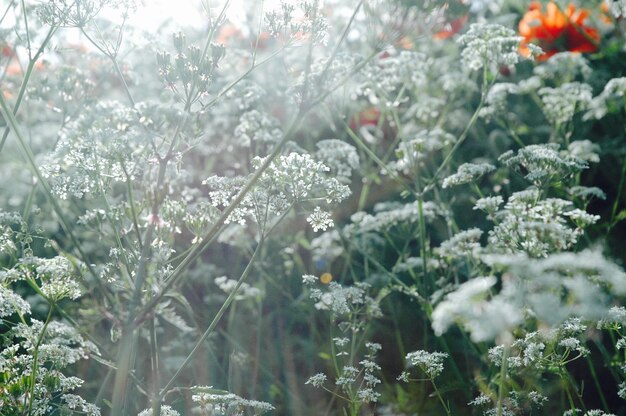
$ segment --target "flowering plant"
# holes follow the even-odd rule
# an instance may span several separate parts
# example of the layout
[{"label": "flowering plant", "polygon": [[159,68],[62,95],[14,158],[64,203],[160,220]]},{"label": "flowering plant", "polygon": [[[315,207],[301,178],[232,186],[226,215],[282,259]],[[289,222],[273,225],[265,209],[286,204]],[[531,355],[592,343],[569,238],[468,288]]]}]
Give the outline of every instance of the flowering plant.
[{"label": "flowering plant", "polygon": [[130,0],[48,1],[9,1],[0,11],[0,175],[0,257],[0,414],[223,415],[293,414],[364,415],[466,414],[505,415],[612,415],[626,412],[624,233],[626,224],[626,95],[624,1],[531,2],[529,8],[513,0],[465,1],[363,0],[349,6],[340,1],[252,2],[243,14],[234,1],[192,3],[202,17],[197,27],[166,19],[158,30],[144,30],[140,19],[154,6]]}]

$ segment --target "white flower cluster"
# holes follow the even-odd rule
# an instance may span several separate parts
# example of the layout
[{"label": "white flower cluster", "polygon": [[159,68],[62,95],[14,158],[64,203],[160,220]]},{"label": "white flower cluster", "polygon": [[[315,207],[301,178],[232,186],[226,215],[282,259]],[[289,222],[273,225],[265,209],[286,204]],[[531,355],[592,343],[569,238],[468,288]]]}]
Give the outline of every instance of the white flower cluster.
[{"label": "white flower cluster", "polygon": [[369,102],[386,104],[389,100],[387,95],[403,87],[424,91],[428,85],[429,79],[428,75],[434,65],[431,58],[422,53],[414,51],[403,50],[395,54],[375,61],[368,64],[362,71],[363,81],[357,88],[357,93],[369,98]]},{"label": "white flower cluster", "polygon": [[318,149],[315,154],[315,157],[330,168],[330,172],[342,183],[349,185],[353,171],[359,168],[359,156],[355,147],[343,141],[334,139],[320,141],[316,145]]},{"label": "white flower cluster", "polygon": [[592,74],[592,70],[583,54],[568,51],[556,53],[541,65],[537,65],[533,69],[534,74],[543,80],[548,80],[560,82],[572,82],[579,78],[583,80],[589,79]]},{"label": "white flower cluster", "polygon": [[551,124],[556,126],[564,124],[572,120],[576,113],[587,109],[593,97],[591,86],[587,84],[578,82],[573,82],[569,83],[564,83],[555,88],[545,87],[538,91],[543,103],[543,110],[546,117]]},{"label": "white flower cluster", "polygon": [[422,165],[433,153],[453,144],[456,140],[456,137],[439,128],[435,128],[430,130],[420,130],[411,136],[408,136],[398,144],[395,153],[397,160],[388,164],[388,168],[407,174],[414,172],[419,169]]},{"label": "white flower cluster", "polygon": [[600,147],[598,144],[594,143],[589,140],[577,140],[571,142],[568,146],[567,150],[569,154],[575,157],[590,163],[596,163],[600,162],[600,157],[598,153],[600,151]]},{"label": "white flower cluster", "polygon": [[100,416],[100,411],[98,407],[93,404],[86,402],[84,399],[77,395],[71,394],[65,394],[61,396],[64,405],[60,407],[63,408],[68,409],[79,412],[88,416]]},{"label": "white flower cluster", "polygon": [[40,258],[32,258],[32,262],[38,277],[42,281],[41,289],[42,293],[48,298],[55,301],[65,298],[76,299],[81,296],[81,289],[74,272],[72,264],[66,257],[58,256],[50,259]]},{"label": "white flower cluster", "polygon": [[467,404],[469,405],[479,407],[491,406],[483,411],[483,416],[495,416],[499,414],[503,416],[513,416],[531,411],[540,412],[540,409],[548,402],[548,398],[538,392],[533,390],[529,391],[523,391],[511,390],[501,405],[500,410],[494,396],[482,393]]},{"label": "white flower cluster", "polygon": [[499,159],[504,165],[512,168],[522,173],[526,179],[537,186],[544,186],[548,184],[552,181],[560,181],[587,168],[587,164],[584,160],[574,156],[568,152],[560,152],[558,143],[549,143],[548,144],[532,145],[525,146],[518,151],[516,155],[514,151],[508,151],[502,154]]},{"label": "white flower cluster", "polygon": [[[368,351],[363,360],[359,361],[359,368],[352,365],[344,365],[339,372],[334,383],[341,388],[348,398],[350,400],[360,403],[377,403],[380,397],[380,393],[376,392],[375,387],[382,381],[374,374],[382,369],[375,361],[376,355],[382,348],[380,344],[369,342],[365,344]],[[319,388],[323,388],[328,378],[324,373],[319,373],[310,377],[305,384],[310,384],[315,387]],[[347,338],[343,338],[338,341],[347,343],[351,340]],[[338,355],[350,355],[347,353]],[[353,395],[356,389],[356,396]]]},{"label": "white flower cluster", "polygon": [[80,387],[84,383],[81,379],[64,375],[61,370],[92,354],[97,354],[97,349],[91,342],[85,341],[75,329],[61,322],[51,321],[44,332],[44,323],[33,318],[30,325],[19,323],[8,333],[7,346],[0,351],[0,372],[4,375],[3,384],[5,388],[0,390],[0,402],[3,411],[13,414],[21,414],[24,405],[28,406],[28,402],[23,399],[23,381],[33,376],[35,354],[37,358],[37,370],[34,376],[36,386],[33,397],[28,399],[33,403],[33,414],[48,414],[52,406],[54,397],[61,397],[62,401],[59,405],[62,410],[77,410],[91,416],[99,416],[100,412],[96,406],[69,392]]},{"label": "white flower cluster", "polygon": [[611,413],[607,413],[601,410],[595,409],[586,411],[583,415],[583,411],[579,409],[572,409],[574,410],[569,410],[563,413],[563,416],[616,416],[615,414]]},{"label": "white flower cluster", "polygon": [[[420,215],[418,201],[404,203],[406,204],[392,202],[376,204],[374,208],[374,214],[370,214],[363,212],[357,212],[351,216],[352,223],[344,230],[348,236],[369,233],[376,233],[387,230],[396,226],[404,226],[410,224],[418,224]],[[431,221],[442,213],[441,208],[431,201],[428,201],[423,204],[423,214],[426,222]]]},{"label": "white flower cluster", "polygon": [[[322,200],[327,204],[334,205],[339,203],[350,195],[350,189],[329,173],[330,169],[323,163],[314,159],[310,154],[291,152],[290,154],[279,156],[261,176],[255,187],[247,193],[243,200],[228,217],[227,223],[236,222],[244,225],[247,218],[252,217],[261,225],[268,221],[267,215],[279,216],[284,213],[295,204],[300,203]],[[217,208],[228,206],[237,195],[247,181],[247,177],[239,177],[231,178],[216,176],[212,176],[202,182],[211,189],[209,196],[212,205]],[[318,229],[323,229],[332,226],[332,220],[319,209],[314,214],[308,221]],[[263,159],[257,158],[252,162],[257,169],[262,164]]]},{"label": "white flower cluster", "polygon": [[[67,123],[53,152],[47,156],[41,167],[42,174],[51,181],[53,191],[61,200],[73,196],[79,198],[86,196],[95,196],[105,191],[110,183],[122,182],[140,177],[148,159],[147,152],[148,135],[144,131],[145,125],[139,122],[141,118],[140,110],[127,107],[118,102],[100,102],[92,107],[83,109],[77,118]],[[125,177],[128,172],[129,178]]]},{"label": "white flower cluster", "polygon": [[598,251],[586,250],[580,253],[566,252],[553,254],[543,259],[529,259],[524,255],[512,256],[489,255],[484,257],[485,262],[493,267],[507,270],[512,279],[503,282],[502,292],[510,292],[511,302],[516,297],[523,300],[525,307],[529,308],[537,319],[550,325],[556,325],[570,317],[580,317],[587,320],[599,320],[605,317],[610,307],[607,295],[622,296],[626,291],[626,273],[613,263],[609,261]]},{"label": "white flower cluster", "polygon": [[312,227],[314,232],[320,231],[325,231],[329,228],[334,227],[334,222],[329,212],[323,211],[318,207],[316,207],[313,212],[307,217],[307,221]]},{"label": "white flower cluster", "polygon": [[433,379],[441,374],[444,371],[443,360],[449,357],[447,353],[435,352],[431,353],[422,350],[418,350],[407,354],[405,358],[407,364],[407,368],[416,367],[420,368],[430,379]]},{"label": "white flower cluster", "polygon": [[8,288],[3,286],[0,281],[0,318],[4,318],[12,315],[16,313],[21,316],[28,314],[30,314],[30,304],[21,297]]},{"label": "white flower cluster", "polygon": [[242,415],[246,412],[251,412],[255,415],[259,415],[274,410],[274,408],[270,403],[255,400],[245,399],[235,394],[224,391],[212,389],[211,387],[202,386],[191,388],[194,392],[191,400],[199,406],[195,409],[216,416],[231,415]]},{"label": "white flower cluster", "polygon": [[[160,410],[160,416],[180,416],[180,413],[172,408],[171,406],[165,405],[161,405]],[[153,416],[154,414],[153,409],[145,409],[138,414],[138,416]]]},{"label": "white flower cluster", "polygon": [[482,176],[495,170],[495,166],[487,163],[481,163],[477,164],[471,163],[463,163],[458,169],[456,173],[445,178],[442,183],[442,187],[445,188],[470,183],[475,181]]},{"label": "white flower cluster", "polygon": [[438,255],[443,258],[449,260],[462,258],[468,256],[477,258],[481,250],[480,239],[483,233],[481,229],[475,228],[470,229],[459,232],[449,239],[441,243],[441,244],[437,250]]},{"label": "white flower cluster", "polygon": [[335,229],[323,233],[311,240],[311,248],[313,260],[316,264],[325,264],[331,262],[343,254],[344,250],[339,232]]},{"label": "white flower cluster", "polygon": [[[246,283],[242,283],[235,297],[235,300],[257,299],[262,293],[260,289],[253,287]],[[215,278],[214,283],[223,291],[229,295],[236,287],[238,282],[232,279],[229,279],[225,276],[222,276]]]},{"label": "white flower cluster", "polygon": [[[551,371],[562,368],[564,363],[571,359],[573,355],[586,356],[590,351],[585,347],[584,334],[586,327],[579,318],[570,318],[558,326],[548,330],[530,332],[517,339],[510,345],[507,357],[507,370],[512,374],[520,373],[527,369],[531,368],[540,372]],[[488,356],[493,365],[498,367],[502,365],[503,356],[505,345],[497,345],[489,350]]]},{"label": "white flower cluster", "polygon": [[573,206],[572,202],[558,198],[540,199],[540,192],[536,189],[530,189],[514,193],[509,199],[503,209],[494,215],[494,221],[496,225],[489,233],[488,240],[492,250],[513,253],[522,251],[533,257],[543,257],[549,254],[571,248],[577,241],[582,232],[582,228],[572,228],[565,219],[570,215],[574,215],[572,219],[576,219],[577,213],[569,214]]},{"label": "white flower cluster", "polygon": [[[335,282],[328,283],[328,291],[324,292],[319,289],[311,289],[310,293],[310,297],[316,301],[315,307],[319,310],[328,310],[337,316],[353,314],[358,315],[363,315],[371,317],[379,317],[381,314],[378,302],[366,294],[371,285],[362,282],[358,282],[351,286],[344,286]],[[305,283],[311,280],[305,279]]]},{"label": "white flower cluster", "polygon": [[510,66],[514,65],[519,61],[520,57],[518,50],[521,39],[512,29],[496,24],[474,23],[465,34],[458,38],[458,42],[465,46],[462,52],[462,57],[464,65],[473,70],[477,70],[484,67],[493,68],[498,68],[502,66]]},{"label": "white flower cluster", "polygon": [[235,142],[238,146],[245,147],[250,147],[252,143],[265,144],[274,144],[282,135],[279,122],[276,118],[270,115],[255,109],[242,113],[239,122],[234,131]]},{"label": "white flower cluster", "polygon": [[473,209],[478,210],[484,211],[487,215],[487,219],[493,220],[496,213],[501,205],[505,202],[501,196],[497,195],[498,196],[484,197],[477,200]]},{"label": "white flower cluster", "polygon": [[589,110],[584,117],[585,120],[594,119],[600,120],[608,114],[623,112],[625,107],[624,98],[626,91],[626,77],[621,77],[617,78],[614,78],[608,81],[603,90],[599,95],[593,98],[589,104]]},{"label": "white flower cluster", "polygon": [[432,326],[436,335],[441,335],[455,322],[460,323],[470,334],[473,341],[478,342],[492,340],[497,336],[508,331],[520,323],[523,318],[521,311],[505,296],[500,294],[494,296],[490,294],[498,279],[492,276],[474,278],[460,285],[455,291],[448,294],[444,300],[437,305],[432,314]]}]

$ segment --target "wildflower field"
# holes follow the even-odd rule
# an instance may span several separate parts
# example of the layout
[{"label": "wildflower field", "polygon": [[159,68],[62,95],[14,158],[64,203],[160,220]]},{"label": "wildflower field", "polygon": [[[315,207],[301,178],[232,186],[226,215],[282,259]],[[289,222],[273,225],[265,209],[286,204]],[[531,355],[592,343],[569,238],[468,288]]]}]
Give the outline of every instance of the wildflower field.
[{"label": "wildflower field", "polygon": [[[0,0],[0,415],[135,415],[425,416],[429,415],[578,416],[626,415],[626,0],[415,0],[157,0],[165,8],[154,14],[155,0]],[[191,10],[185,18],[174,17],[184,6]]]}]

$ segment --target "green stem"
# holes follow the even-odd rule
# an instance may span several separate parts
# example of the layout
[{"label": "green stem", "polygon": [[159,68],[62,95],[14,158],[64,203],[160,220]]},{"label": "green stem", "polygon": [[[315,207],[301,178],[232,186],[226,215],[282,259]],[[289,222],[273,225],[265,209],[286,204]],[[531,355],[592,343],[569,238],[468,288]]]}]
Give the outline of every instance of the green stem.
[{"label": "green stem", "polygon": [[597,374],[590,356],[586,355],[586,360],[590,370],[596,389],[597,390],[603,406],[605,412],[609,413],[609,407],[606,400],[602,387],[598,379]]},{"label": "green stem", "polygon": [[211,334],[226,311],[234,300],[240,288],[246,280],[252,270],[256,258],[265,240],[261,239],[258,244],[248,264],[244,270],[237,283],[215,316],[207,329],[196,343],[193,349],[188,355],[175,373],[162,389],[158,397],[162,399],[174,382],[191,361],[195,355],[202,346],[204,342]]},{"label": "green stem", "polygon": [[[51,39],[57,29],[56,27],[51,27],[48,32],[47,35],[35,55],[29,61],[16,101],[12,114],[16,116],[26,93],[28,84],[37,61],[43,52],[45,47]],[[11,126],[7,125],[0,141],[0,151],[1,153],[8,136],[11,130]]]},{"label": "green stem", "polygon": [[430,379],[431,383],[432,384],[435,391],[435,393],[439,400],[447,415],[450,416],[451,412],[449,407],[444,400],[439,390],[438,389],[434,379]]},{"label": "green stem", "polygon": [[626,176],[626,154],[622,165],[621,175],[616,197],[615,198],[611,212],[611,219],[609,225],[608,234],[616,224],[615,219],[619,205],[623,189]]},{"label": "green stem", "polygon": [[159,395],[159,362],[157,341],[156,332],[156,327],[155,323],[156,317],[153,317],[150,321],[150,341],[151,359],[153,392],[152,405],[152,415],[157,416],[161,414],[161,399]]},{"label": "green stem", "polygon": [[505,344],[503,349],[501,366],[500,375],[498,382],[498,390],[497,411],[496,416],[503,416],[504,396],[506,387],[505,384],[507,376],[508,363],[509,349],[510,348],[508,344]]},{"label": "green stem", "polygon": [[35,400],[34,395],[36,380],[36,376],[38,368],[38,354],[40,346],[46,331],[48,325],[52,317],[52,313],[54,308],[50,306],[46,320],[38,337],[36,345],[34,346],[33,357],[33,366],[31,375],[30,379],[29,394],[29,400],[28,415],[32,415],[32,409],[34,401]]}]

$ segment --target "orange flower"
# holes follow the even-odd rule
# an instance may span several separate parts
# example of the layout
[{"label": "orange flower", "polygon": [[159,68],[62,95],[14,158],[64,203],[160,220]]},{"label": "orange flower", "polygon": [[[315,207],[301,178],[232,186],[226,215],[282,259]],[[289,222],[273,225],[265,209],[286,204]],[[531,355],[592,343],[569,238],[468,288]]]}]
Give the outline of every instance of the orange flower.
[{"label": "orange flower", "polygon": [[543,13],[541,5],[538,1],[533,1],[519,24],[519,33],[523,38],[520,47],[520,53],[525,56],[531,55],[527,44],[532,43],[541,47],[545,53],[538,57],[538,60],[545,60],[558,52],[567,51],[584,53],[595,52],[598,48],[600,36],[597,30],[584,24],[590,12],[583,8],[578,9],[570,3],[564,14],[552,0],[547,4],[545,13]]}]

